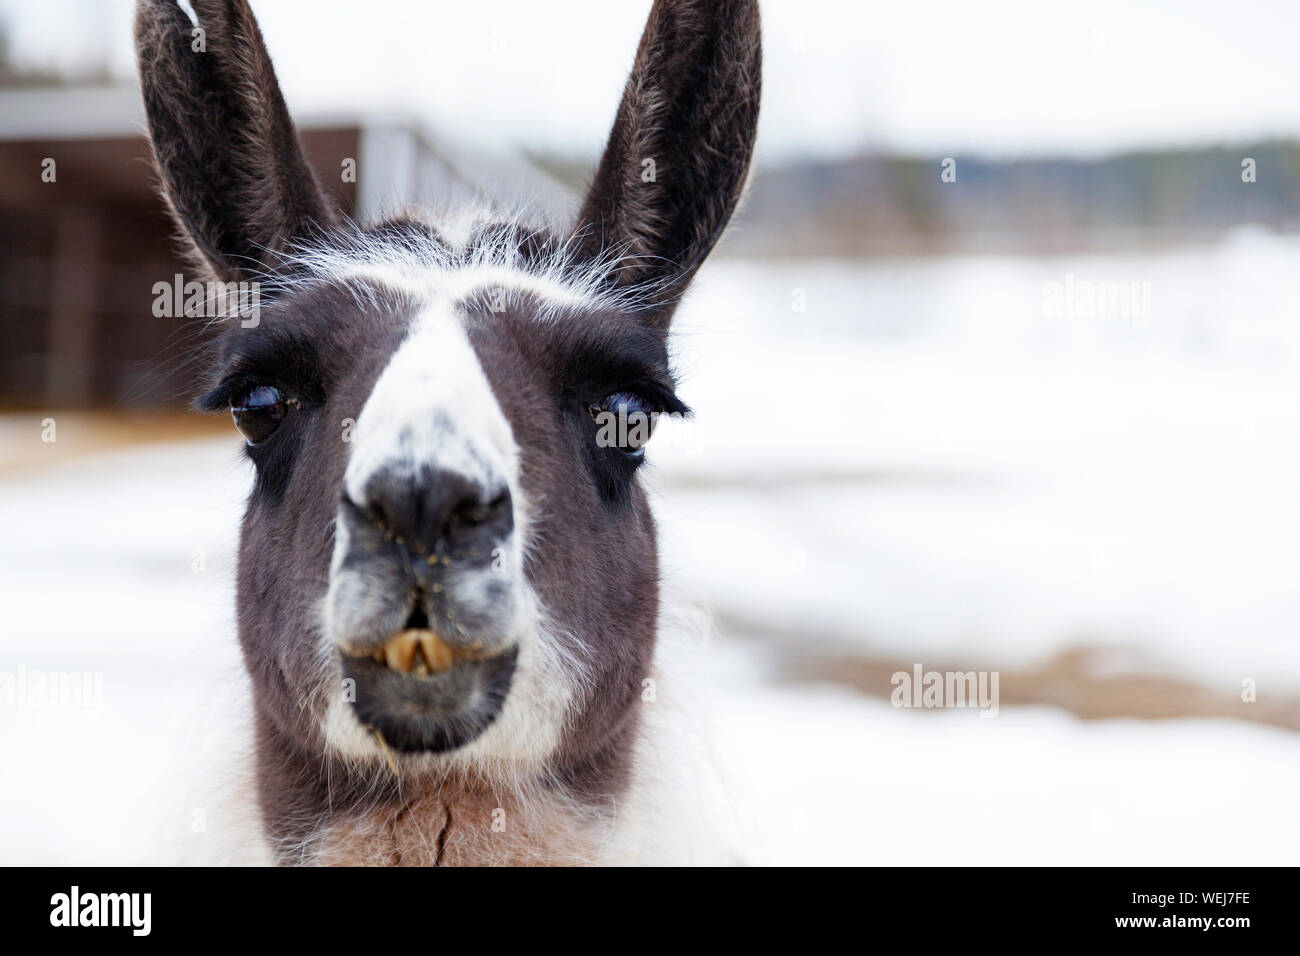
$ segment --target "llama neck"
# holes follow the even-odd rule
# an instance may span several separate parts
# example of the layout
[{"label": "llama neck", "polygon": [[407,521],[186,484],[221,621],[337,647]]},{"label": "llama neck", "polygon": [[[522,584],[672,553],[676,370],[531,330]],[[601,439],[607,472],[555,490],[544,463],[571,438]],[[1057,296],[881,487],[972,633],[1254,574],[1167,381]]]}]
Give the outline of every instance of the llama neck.
[{"label": "llama neck", "polygon": [[601,755],[585,757],[577,768],[557,768],[535,778],[495,785],[457,773],[406,774],[399,780],[385,766],[364,772],[337,765],[323,770],[320,758],[300,751],[265,720],[258,736],[258,783],[264,828],[278,862],[289,864],[451,866],[484,865],[575,865],[602,861],[616,824],[613,812],[626,788],[637,728],[630,726]]},{"label": "llama neck", "polygon": [[324,865],[468,866],[485,865],[579,865],[600,859],[601,824],[557,803],[525,805],[504,801],[509,806],[498,806],[494,796],[443,786],[417,797],[357,816],[349,815],[324,828],[313,862]]}]

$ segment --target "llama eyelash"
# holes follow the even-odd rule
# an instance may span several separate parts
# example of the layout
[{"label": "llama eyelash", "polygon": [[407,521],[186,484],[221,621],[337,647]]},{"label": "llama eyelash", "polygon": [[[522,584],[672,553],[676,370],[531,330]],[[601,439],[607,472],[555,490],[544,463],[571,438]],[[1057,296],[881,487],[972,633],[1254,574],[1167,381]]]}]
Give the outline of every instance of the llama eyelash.
[{"label": "llama eyelash", "polygon": [[618,394],[631,394],[646,399],[651,406],[650,413],[656,416],[665,415],[689,420],[693,415],[693,411],[670,392],[652,387],[635,385],[615,389],[597,401],[587,402],[586,409],[589,416],[599,423],[601,414],[611,410],[601,403]]},{"label": "llama eyelash", "polygon": [[286,403],[300,410],[303,404],[303,399],[295,390],[280,381],[277,376],[253,372],[242,371],[226,377],[217,386],[200,396],[195,402],[196,407],[205,412],[218,412],[226,409],[250,390],[260,385],[272,385],[288,392],[285,398]]}]

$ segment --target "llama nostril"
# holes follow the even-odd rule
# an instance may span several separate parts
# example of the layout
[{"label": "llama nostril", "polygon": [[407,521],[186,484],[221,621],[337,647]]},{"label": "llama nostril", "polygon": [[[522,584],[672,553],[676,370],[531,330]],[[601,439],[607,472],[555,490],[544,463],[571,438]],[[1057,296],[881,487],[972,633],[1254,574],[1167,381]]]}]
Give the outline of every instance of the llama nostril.
[{"label": "llama nostril", "polygon": [[484,494],[464,498],[448,515],[438,537],[441,546],[454,549],[468,548],[471,556],[481,553],[480,548],[484,546],[489,550],[508,535],[514,526],[509,491],[503,491],[485,500]]},{"label": "llama nostril", "polygon": [[413,471],[409,468],[384,469],[373,474],[366,482],[361,501],[347,501],[353,512],[394,541],[417,555],[456,553],[472,557],[486,546],[489,551],[514,528],[510,491],[499,481],[484,483],[459,472],[425,467]]},{"label": "llama nostril", "polygon": [[364,504],[355,500],[349,495],[345,493],[341,499],[342,510],[371,525],[386,534],[391,534],[392,523],[380,499],[372,498]]},{"label": "llama nostril", "polygon": [[509,506],[510,500],[508,491],[504,491],[485,504],[476,496],[464,500],[455,508],[449,517],[450,531],[454,534],[457,530],[473,528],[484,525],[500,517]]}]

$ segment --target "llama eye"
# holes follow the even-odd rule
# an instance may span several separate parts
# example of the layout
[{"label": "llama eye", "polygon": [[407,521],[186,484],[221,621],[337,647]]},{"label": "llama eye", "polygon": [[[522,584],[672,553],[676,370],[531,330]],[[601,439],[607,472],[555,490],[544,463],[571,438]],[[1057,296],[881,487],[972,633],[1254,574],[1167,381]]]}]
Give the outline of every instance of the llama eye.
[{"label": "llama eye", "polygon": [[253,387],[242,399],[231,404],[231,412],[236,426],[249,445],[256,445],[271,435],[283,420],[290,405],[296,404],[295,400],[286,400],[278,388],[266,385]]},{"label": "llama eye", "polygon": [[644,397],[632,392],[617,392],[588,407],[589,412],[598,426],[596,441],[598,447],[614,447],[633,457],[644,456],[645,448],[653,433],[660,409]]}]

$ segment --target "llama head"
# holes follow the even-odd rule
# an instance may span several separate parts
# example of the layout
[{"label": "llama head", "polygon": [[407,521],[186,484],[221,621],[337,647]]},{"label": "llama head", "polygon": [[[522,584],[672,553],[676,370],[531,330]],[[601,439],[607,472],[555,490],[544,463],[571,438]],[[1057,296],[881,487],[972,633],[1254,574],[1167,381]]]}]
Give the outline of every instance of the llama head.
[{"label": "llama head", "polygon": [[237,616],[264,744],[376,763],[391,749],[405,768],[524,766],[578,774],[616,765],[608,755],[626,742],[653,653],[658,607],[655,529],[637,473],[653,416],[686,411],[674,392],[666,338],[675,304],[728,221],[743,189],[753,145],[759,98],[759,22],[755,0],[655,0],[603,157],[573,229],[559,233],[493,214],[355,225],[338,217],[310,171],[246,0],[192,0],[206,48],[195,50],[191,16],[166,0],[141,0],[136,20],[140,72],[157,167],[171,211],[206,279],[260,283],[259,321],[218,320],[202,407],[233,410],[256,475],[241,533]]}]

